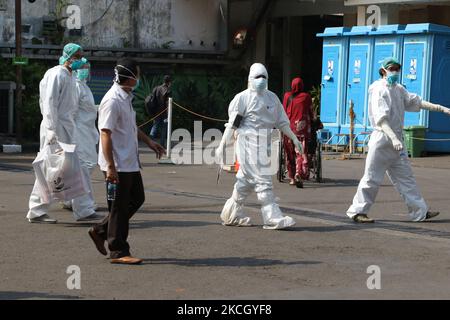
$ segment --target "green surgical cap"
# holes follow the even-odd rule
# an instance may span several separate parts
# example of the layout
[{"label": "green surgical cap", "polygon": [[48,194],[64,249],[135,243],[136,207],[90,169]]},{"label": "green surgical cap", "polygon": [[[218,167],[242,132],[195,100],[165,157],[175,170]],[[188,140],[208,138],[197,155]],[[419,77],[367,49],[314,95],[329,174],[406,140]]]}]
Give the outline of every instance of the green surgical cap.
[{"label": "green surgical cap", "polygon": [[60,57],[59,61],[60,65],[62,65],[74,55],[77,51],[82,50],[82,47],[79,45],[74,43],[70,43],[66,45],[65,46],[63,50],[63,55]]},{"label": "green surgical cap", "polygon": [[395,64],[401,66],[400,62],[395,58],[393,57],[388,57],[390,58],[385,58],[381,63],[383,68],[386,69],[390,66]]}]

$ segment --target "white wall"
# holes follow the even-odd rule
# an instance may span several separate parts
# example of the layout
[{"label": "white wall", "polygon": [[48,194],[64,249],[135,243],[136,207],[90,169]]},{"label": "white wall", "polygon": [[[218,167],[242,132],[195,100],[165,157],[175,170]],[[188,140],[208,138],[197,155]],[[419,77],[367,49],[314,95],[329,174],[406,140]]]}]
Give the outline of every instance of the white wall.
[{"label": "white wall", "polygon": [[[33,4],[26,1],[22,1],[22,14],[23,24],[27,24],[31,26],[31,34],[36,33],[40,33],[42,28],[42,17],[49,14],[49,2],[46,0],[44,1],[37,1],[41,4]],[[0,7],[5,8],[6,6],[6,11],[0,11],[0,42],[15,42],[15,0],[3,0]]]},{"label": "white wall", "polygon": [[[148,0],[144,1],[140,1],[139,14],[139,20],[141,23],[139,26],[139,37],[141,47],[150,48],[160,47],[171,42],[170,48],[192,50],[207,50],[226,49],[226,42],[222,43],[221,35],[227,27],[226,19],[224,22],[220,13],[220,5],[221,1],[215,0]],[[223,12],[226,14],[226,5]]]},{"label": "white wall", "polygon": [[[72,0],[71,3],[81,7],[81,22],[84,30],[83,37],[79,42],[85,46],[96,47],[136,47],[152,49],[161,48],[168,45],[173,49],[196,50],[227,50],[227,0],[115,0],[110,7],[111,0]],[[32,4],[27,1],[22,1],[23,5],[22,16],[23,24],[31,24],[33,36],[40,37],[43,17],[55,10],[57,0],[39,0]],[[14,0],[0,0],[6,3],[7,11],[0,11],[0,42],[14,43]],[[225,17],[225,22],[220,12],[221,3]],[[190,39],[193,44],[188,44]],[[109,10],[105,12],[109,6]]]}]

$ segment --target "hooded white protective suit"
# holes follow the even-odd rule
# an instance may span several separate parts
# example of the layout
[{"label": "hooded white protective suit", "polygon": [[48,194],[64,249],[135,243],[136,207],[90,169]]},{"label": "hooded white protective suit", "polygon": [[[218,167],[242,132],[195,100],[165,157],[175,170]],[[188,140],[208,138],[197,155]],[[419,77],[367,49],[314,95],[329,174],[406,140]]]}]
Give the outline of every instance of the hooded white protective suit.
[{"label": "hooded white protective suit", "polygon": [[[417,186],[404,144],[402,140],[403,132],[404,115],[405,111],[418,112],[423,108],[421,98],[414,94],[409,93],[403,86],[396,84],[389,86],[385,79],[381,79],[374,82],[369,88],[369,117],[371,125],[375,129],[372,134],[368,145],[369,149],[366,160],[365,173],[359,184],[353,203],[346,212],[351,219],[357,214],[367,214],[376,197],[379,187],[383,180],[386,172],[390,180],[407,205],[409,214],[412,221],[423,221],[426,217],[428,208]],[[392,141],[381,127],[386,120],[395,134],[404,146],[402,151],[395,150]]]},{"label": "hooded white protective suit", "polygon": [[95,104],[93,95],[85,80],[76,79],[76,83],[79,107],[75,117],[76,129],[74,134],[74,138],[77,146],[77,153],[79,157],[83,174],[89,185],[89,193],[64,204],[72,207],[74,217],[78,220],[89,216],[95,213],[95,201],[93,195],[93,190],[91,180],[91,174],[97,163],[98,157],[96,145],[99,143],[99,134],[95,124],[98,112],[98,108]]},{"label": "hooded white protective suit", "polygon": [[[290,129],[290,123],[281,103],[275,94],[265,88],[256,90],[255,83],[255,78],[261,74],[268,79],[266,68],[261,64],[253,64],[250,70],[248,89],[236,95],[229,107],[229,121],[226,133],[229,127],[236,127],[237,140],[236,153],[240,168],[236,176],[237,180],[232,196],[225,204],[221,214],[223,225],[240,226],[250,225],[250,217],[246,216],[243,211],[244,201],[253,189],[256,193],[260,204],[265,229],[282,229],[294,225],[295,221],[290,216],[283,216],[273,193],[272,179],[274,163],[265,164],[260,160],[270,154],[271,144],[271,133],[274,128],[278,128],[284,132],[291,132],[290,136],[295,136]],[[243,117],[238,127],[234,124],[238,115]]]},{"label": "hooded white protective suit", "polygon": [[[47,71],[40,83],[40,107],[43,118],[40,128],[40,150],[48,143],[48,139],[56,134],[58,141],[69,144],[75,144],[74,138],[75,124],[74,118],[78,108],[76,81],[75,76],[70,73],[66,67],[60,65],[52,68]],[[29,210],[27,216],[28,219],[36,218],[48,213],[49,205],[42,202],[36,191],[37,185],[36,181],[29,200]]]}]

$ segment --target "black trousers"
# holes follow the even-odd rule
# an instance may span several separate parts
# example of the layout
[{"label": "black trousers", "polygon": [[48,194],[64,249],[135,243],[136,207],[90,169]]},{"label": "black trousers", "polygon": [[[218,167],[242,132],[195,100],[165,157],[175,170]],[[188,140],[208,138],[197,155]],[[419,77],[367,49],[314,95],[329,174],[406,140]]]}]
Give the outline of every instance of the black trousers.
[{"label": "black trousers", "polygon": [[108,242],[111,258],[119,258],[130,255],[130,247],[127,241],[129,230],[129,221],[145,201],[145,195],[142,178],[140,172],[119,172],[119,183],[116,192],[116,196],[114,201],[108,201],[109,215],[101,222],[94,227],[95,232]]}]

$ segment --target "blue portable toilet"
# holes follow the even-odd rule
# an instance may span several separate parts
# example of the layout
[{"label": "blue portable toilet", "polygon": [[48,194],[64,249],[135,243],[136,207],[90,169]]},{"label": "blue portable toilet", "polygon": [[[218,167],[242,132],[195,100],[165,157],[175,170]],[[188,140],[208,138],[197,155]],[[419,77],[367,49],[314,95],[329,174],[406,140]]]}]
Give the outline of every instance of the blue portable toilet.
[{"label": "blue portable toilet", "polygon": [[[369,32],[369,35],[374,37],[373,56],[371,60],[371,76],[369,85],[380,78],[379,70],[384,59],[391,57],[395,57],[401,62],[403,50],[403,36],[397,33],[405,29],[406,25],[397,25],[384,25],[380,26],[376,29]],[[372,130],[368,116],[366,116],[366,126],[369,132]],[[367,136],[363,136],[358,140],[363,140]],[[366,108],[368,108],[368,104],[367,102]]]},{"label": "blue portable toilet", "polygon": [[[450,91],[448,87],[448,81],[450,73],[450,27],[432,24],[408,24],[404,30],[397,32],[404,36],[403,48],[402,71],[402,83],[409,92],[415,93],[422,97],[424,100],[450,107]],[[450,117],[445,114],[423,110],[419,113],[415,113],[407,112],[405,116],[405,126],[420,125],[427,127],[425,139],[450,139]],[[450,152],[450,141],[425,141],[425,151],[438,152]]]},{"label": "blue portable toilet", "polygon": [[[325,128],[330,131],[330,135],[343,134],[348,134],[350,123],[348,115],[350,100],[354,103],[355,120],[354,133],[356,136],[363,131],[371,130],[368,120],[367,110],[368,106],[368,89],[371,83],[379,78],[380,61],[387,57],[393,56],[402,61],[401,84],[405,86],[408,91],[417,94],[426,100],[450,107],[450,91],[446,86],[450,72],[450,27],[426,23],[426,24],[392,25],[379,26],[376,30],[366,26],[360,26],[351,28],[328,28],[322,33],[316,36],[324,38],[323,51],[322,76],[321,118]],[[405,126],[420,125],[427,127],[426,135],[425,150],[431,152],[450,152],[450,141],[444,141],[450,138],[450,118],[445,114],[423,110],[418,113],[407,112],[405,116]],[[339,139],[336,135],[332,142],[337,143]]]},{"label": "blue portable toilet", "polygon": [[353,110],[355,115],[354,126],[354,134],[356,135],[361,132],[366,131],[367,123],[368,86],[370,85],[371,75],[371,64],[373,53],[373,37],[369,36],[369,33],[374,30],[373,27],[365,26],[352,27],[350,31],[344,33],[344,36],[349,36],[349,42],[348,69],[346,83],[346,98],[345,103],[341,111],[341,123],[342,133],[350,133],[350,118],[349,114],[350,102],[353,102]]},{"label": "blue portable toilet", "polygon": [[347,70],[348,38],[342,35],[351,29],[344,27],[333,27],[331,28],[326,28],[323,33],[317,34],[317,37],[323,37],[323,54],[322,67],[321,90],[321,110],[320,115],[326,129],[330,132],[331,136],[340,133],[341,111],[345,103],[345,86]]},{"label": "blue portable toilet", "polygon": [[395,57],[401,62],[402,54],[403,36],[398,35],[398,32],[404,30],[406,26],[404,25],[383,25],[368,33],[374,37],[374,44],[372,64],[372,74],[371,78],[370,83],[372,83],[380,78],[379,71],[382,61],[386,58]]}]

